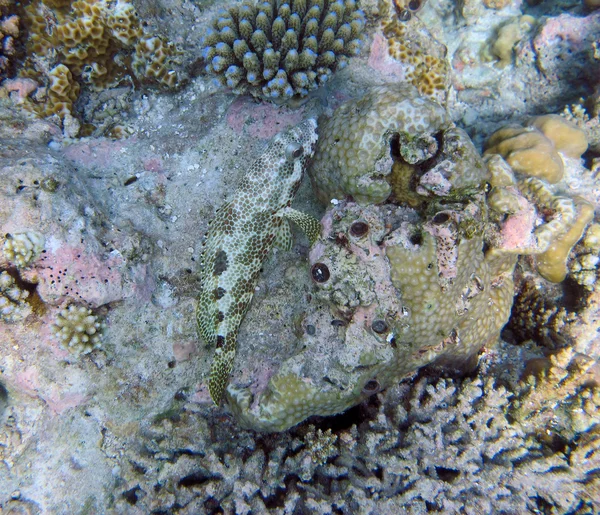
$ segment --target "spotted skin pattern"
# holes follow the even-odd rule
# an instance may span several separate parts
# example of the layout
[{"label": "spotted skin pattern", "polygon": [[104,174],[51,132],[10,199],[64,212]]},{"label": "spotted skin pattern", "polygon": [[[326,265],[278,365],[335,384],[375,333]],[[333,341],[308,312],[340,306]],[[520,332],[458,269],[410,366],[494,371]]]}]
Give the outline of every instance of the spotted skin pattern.
[{"label": "spotted skin pattern", "polygon": [[253,163],[233,197],[218,210],[209,227],[202,258],[201,285],[196,314],[199,332],[206,342],[215,349],[214,359],[210,369],[209,390],[212,400],[218,405],[222,400],[234,362],[238,330],[251,302],[262,265],[275,242],[284,248],[291,248],[291,236],[288,219],[294,221],[308,234],[312,244],[320,235],[320,224],[316,219],[294,210],[290,207],[303,177],[307,162],[314,153],[317,136],[315,119],[310,119],[289,130],[276,135],[259,158]]}]

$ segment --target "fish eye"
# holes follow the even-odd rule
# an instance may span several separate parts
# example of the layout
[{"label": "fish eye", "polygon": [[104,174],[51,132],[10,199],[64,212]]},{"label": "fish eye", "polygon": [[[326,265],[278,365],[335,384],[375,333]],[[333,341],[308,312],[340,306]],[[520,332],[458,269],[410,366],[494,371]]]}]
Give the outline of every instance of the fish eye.
[{"label": "fish eye", "polygon": [[318,283],[324,283],[328,281],[330,277],[330,272],[328,268],[325,264],[321,263],[316,263],[311,270],[311,274],[314,281]]},{"label": "fish eye", "polygon": [[417,10],[421,7],[421,3],[420,0],[411,0],[408,4],[408,9],[412,11],[416,11]]},{"label": "fish eye", "polygon": [[288,144],[285,150],[286,156],[289,159],[296,159],[300,158],[303,154],[303,146],[297,143],[291,143],[289,144]]}]

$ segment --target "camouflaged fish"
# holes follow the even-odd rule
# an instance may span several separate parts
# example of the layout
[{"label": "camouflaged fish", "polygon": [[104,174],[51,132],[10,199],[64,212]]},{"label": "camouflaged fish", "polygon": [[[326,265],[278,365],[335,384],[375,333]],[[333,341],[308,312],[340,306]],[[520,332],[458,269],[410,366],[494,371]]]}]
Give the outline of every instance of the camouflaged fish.
[{"label": "camouflaged fish", "polygon": [[234,362],[238,329],[248,309],[253,296],[261,267],[274,243],[287,250],[291,249],[291,234],[289,220],[295,221],[308,236],[312,243],[319,237],[321,226],[317,220],[290,207],[303,177],[307,162],[314,152],[317,139],[316,120],[310,119],[289,130],[276,135],[259,158],[251,165],[239,188],[230,200],[218,210],[210,225],[206,238],[202,259],[201,284],[196,316],[200,333],[207,343],[216,349],[210,372],[209,389],[212,400],[218,405],[222,400]]}]

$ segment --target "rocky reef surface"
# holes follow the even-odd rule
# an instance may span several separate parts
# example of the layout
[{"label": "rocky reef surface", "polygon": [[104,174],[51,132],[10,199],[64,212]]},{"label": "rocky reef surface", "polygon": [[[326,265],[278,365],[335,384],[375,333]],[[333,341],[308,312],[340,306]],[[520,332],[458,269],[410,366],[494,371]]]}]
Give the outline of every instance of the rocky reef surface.
[{"label": "rocky reef surface", "polygon": [[[215,82],[201,38],[209,29],[224,31],[213,52],[222,51],[230,30],[247,28],[237,10],[220,25],[222,2],[124,2],[107,18],[108,3],[43,1],[23,7],[1,1],[4,80],[0,92],[0,507],[3,513],[162,513],[252,514],[509,513],[584,514],[600,512],[600,350],[597,288],[600,232],[596,217],[600,196],[599,48],[600,12],[588,3],[464,0],[328,2],[322,27],[294,27],[294,13],[308,12],[317,2],[294,1],[280,11],[286,25],[332,47],[316,51],[322,70],[299,88],[304,98],[277,105],[227,90],[226,75]],[[298,230],[291,250],[276,249],[265,262],[249,312],[240,326],[236,358],[225,405],[213,406],[206,387],[213,351],[197,335],[195,316],[203,235],[215,214],[274,135],[311,117],[320,120],[316,155],[292,206],[323,221],[322,236],[313,247]],[[38,32],[42,20],[76,36],[56,52]],[[263,48],[261,97],[279,91]],[[293,48],[287,48],[286,72],[295,69]],[[146,78],[175,89],[147,89]],[[336,43],[349,30],[350,49]],[[146,42],[136,46],[126,29]],[[19,17],[26,31],[13,29]]]}]

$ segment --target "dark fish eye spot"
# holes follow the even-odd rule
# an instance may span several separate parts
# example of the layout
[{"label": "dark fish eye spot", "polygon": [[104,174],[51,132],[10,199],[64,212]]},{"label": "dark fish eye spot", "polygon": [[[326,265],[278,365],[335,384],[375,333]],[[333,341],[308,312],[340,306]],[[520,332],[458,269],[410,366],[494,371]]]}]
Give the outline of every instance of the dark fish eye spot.
[{"label": "dark fish eye spot", "polygon": [[371,326],[373,331],[379,334],[385,333],[386,332],[388,328],[386,322],[383,320],[377,320],[373,321],[372,326]]},{"label": "dark fish eye spot", "polygon": [[410,20],[412,16],[410,11],[407,9],[403,9],[396,12],[398,12],[398,17],[399,21],[406,22]]},{"label": "dark fish eye spot", "polygon": [[445,223],[450,219],[450,215],[447,213],[442,212],[435,215],[432,221],[435,225],[436,224],[440,225]]},{"label": "dark fish eye spot", "polygon": [[408,5],[408,9],[412,10],[410,11],[415,11],[419,9],[421,6],[421,2],[418,0],[411,0]]},{"label": "dark fish eye spot", "polygon": [[321,263],[316,263],[311,270],[311,274],[314,281],[318,283],[323,283],[328,281],[330,277],[330,272],[328,268],[325,264]]},{"label": "dark fish eye spot", "polygon": [[376,380],[370,380],[364,385],[363,389],[363,393],[370,394],[377,392],[380,388],[380,383]]},{"label": "dark fish eye spot", "polygon": [[350,230],[351,235],[357,237],[361,237],[365,236],[368,232],[369,231],[369,227],[367,223],[360,221],[356,221],[351,225]]}]

